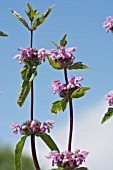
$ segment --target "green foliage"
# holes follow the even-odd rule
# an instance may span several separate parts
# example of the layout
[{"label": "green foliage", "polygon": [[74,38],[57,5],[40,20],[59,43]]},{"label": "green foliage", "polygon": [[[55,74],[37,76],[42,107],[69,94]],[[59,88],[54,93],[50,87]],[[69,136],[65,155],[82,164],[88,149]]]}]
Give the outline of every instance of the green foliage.
[{"label": "green foliage", "polygon": [[29,93],[31,87],[31,83],[36,75],[37,75],[37,70],[36,72],[37,66],[35,65],[31,67],[30,66],[26,64],[27,65],[23,65],[25,66],[20,70],[21,74],[23,80],[21,84],[19,93],[17,102],[20,107],[24,104],[25,101],[27,96]]},{"label": "green foliage", "polygon": [[110,119],[113,115],[113,108],[108,108],[108,110],[105,114],[103,118],[101,123],[103,124],[105,122]]},{"label": "green foliage", "polygon": [[92,89],[88,87],[82,87],[78,89],[73,92],[71,96],[73,98],[79,98],[85,95],[87,90],[88,90]]},{"label": "green foliage", "polygon": [[16,17],[25,27],[29,29],[29,28],[28,24],[25,20],[20,14],[15,11],[10,9],[10,10],[15,17],[16,15]]},{"label": "green foliage", "polygon": [[67,35],[67,32],[62,39],[60,41],[60,45],[65,47],[67,43],[66,39]]},{"label": "green foliage", "polygon": [[22,137],[20,141],[17,143],[15,151],[15,164],[16,170],[21,170],[22,169],[21,166],[21,158],[22,152],[26,138],[27,138],[27,136],[23,136],[25,137]]},{"label": "green foliage", "polygon": [[49,63],[53,68],[58,69],[58,70],[63,69],[60,65],[53,60],[52,61],[51,57],[47,56],[47,58],[49,62]]},{"label": "green foliage", "polygon": [[59,111],[64,111],[66,108],[68,101],[68,99],[67,99],[63,98],[65,99],[54,101],[56,102],[52,103],[51,112],[55,114]]},{"label": "green foliage", "polygon": [[52,169],[53,170],[64,170],[64,168],[60,167]]},{"label": "green foliage", "polygon": [[[8,146],[4,147],[0,145],[1,146],[0,151],[0,170],[15,170],[14,161],[14,155],[12,149],[9,147]],[[34,170],[34,167],[31,159],[28,157],[24,155],[22,157],[22,169],[25,170]]]},{"label": "green foliage", "polygon": [[42,16],[34,20],[33,27],[36,28],[43,23],[50,13],[55,5],[52,5]]},{"label": "green foliage", "polygon": [[1,31],[0,32],[0,36],[7,37],[5,36],[9,36],[8,35]]},{"label": "green foliage", "polygon": [[59,152],[59,150],[57,146],[53,140],[48,134],[44,133],[39,135],[41,138],[51,150],[55,150]]},{"label": "green foliage", "polygon": [[29,19],[32,21],[41,13],[37,10],[33,10],[31,5],[27,2],[26,3],[28,7],[28,11],[25,11]]},{"label": "green foliage", "polygon": [[90,70],[92,69],[87,66],[83,64],[81,63],[83,62],[77,62],[67,68],[70,70],[75,69],[77,69],[75,70],[82,69]]},{"label": "green foliage", "polygon": [[81,168],[77,168],[74,170],[89,170],[85,167],[79,167]]}]

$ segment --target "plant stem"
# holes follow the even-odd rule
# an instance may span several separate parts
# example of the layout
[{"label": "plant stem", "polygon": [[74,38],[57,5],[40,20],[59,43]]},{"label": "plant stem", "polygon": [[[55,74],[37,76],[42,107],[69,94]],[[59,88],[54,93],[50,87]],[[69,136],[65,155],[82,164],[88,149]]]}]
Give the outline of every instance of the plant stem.
[{"label": "plant stem", "polygon": [[[37,157],[35,143],[35,135],[31,135],[31,145],[32,155],[34,163],[34,167],[35,165],[36,170],[40,170],[40,168]],[[31,112],[30,117],[31,122],[33,119],[33,113],[34,99],[34,94],[33,81],[31,83],[31,110],[30,114]],[[31,30],[31,35],[30,39],[31,37],[30,42],[30,46],[32,49],[33,39],[33,30]],[[32,21],[31,24],[32,26]]]},{"label": "plant stem", "polygon": [[[70,115],[70,127],[69,134],[68,147],[68,151],[71,152],[72,139],[73,129],[73,111],[72,98],[70,98],[69,101]],[[67,70],[68,69],[64,68],[64,75],[66,84],[68,84]]]}]

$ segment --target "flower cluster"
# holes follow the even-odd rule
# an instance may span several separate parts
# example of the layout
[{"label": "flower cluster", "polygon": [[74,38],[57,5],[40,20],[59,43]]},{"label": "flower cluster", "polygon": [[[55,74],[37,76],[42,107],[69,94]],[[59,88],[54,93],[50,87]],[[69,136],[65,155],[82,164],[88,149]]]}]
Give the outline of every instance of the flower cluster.
[{"label": "flower cluster", "polygon": [[51,55],[52,53],[51,57],[52,59],[63,67],[66,67],[72,64],[74,59],[75,59],[74,55],[71,53],[74,52],[76,49],[76,47],[71,47],[67,49],[66,50],[64,46],[60,46],[59,49],[59,53],[55,50],[54,49],[50,50]]},{"label": "flower cluster", "polygon": [[34,48],[26,47],[28,48],[23,49],[25,48],[18,48],[18,51],[22,52],[21,56],[20,54],[15,55],[14,58],[14,59],[18,59],[20,64],[23,62],[25,62],[27,60],[33,60],[38,61],[36,60],[41,60],[45,61],[45,59],[46,55],[50,54],[50,51],[43,48],[42,49],[38,49],[38,50]]},{"label": "flower cluster", "polygon": [[14,123],[10,124],[10,127],[14,129],[13,133],[14,132],[16,134],[17,134],[19,130],[22,135],[26,135],[37,134],[37,135],[41,133],[45,133],[47,129],[48,133],[49,132],[51,131],[49,130],[53,128],[54,121],[50,120],[45,121],[47,122],[43,122],[41,123],[40,121],[36,120],[31,120],[33,121],[27,121],[20,126],[18,123]]},{"label": "flower cluster", "polygon": [[55,80],[53,81],[51,86],[50,87],[54,89],[54,95],[57,91],[62,98],[63,96],[72,94],[73,91],[79,89],[81,87],[81,83],[80,85],[79,81],[83,80],[83,77],[79,77],[71,76],[69,80],[68,79],[68,84],[63,84],[59,81],[61,80]]},{"label": "flower cluster", "polygon": [[106,28],[106,32],[110,31],[109,30],[113,31],[113,16],[109,16],[105,18],[107,19],[105,20],[108,20],[103,23],[103,27]]},{"label": "flower cluster", "polygon": [[90,153],[89,152],[83,151],[80,152],[80,150],[76,150],[76,151],[72,153],[68,151],[65,151],[60,154],[58,151],[51,151],[49,155],[50,156],[47,156],[48,159],[52,159],[52,166],[57,165],[59,167],[63,167],[65,170],[70,169],[74,169],[78,167],[84,162],[85,162],[85,160],[86,156]]},{"label": "flower cluster", "polygon": [[113,90],[111,91],[106,95],[105,96],[105,100],[107,100],[110,106],[113,105]]}]

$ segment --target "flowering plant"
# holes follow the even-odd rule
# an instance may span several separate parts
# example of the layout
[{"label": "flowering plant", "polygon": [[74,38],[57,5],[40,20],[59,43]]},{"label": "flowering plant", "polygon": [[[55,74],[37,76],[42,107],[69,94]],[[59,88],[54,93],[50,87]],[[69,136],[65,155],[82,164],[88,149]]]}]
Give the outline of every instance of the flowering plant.
[{"label": "flowering plant", "polygon": [[[77,98],[84,96],[87,90],[91,89],[88,87],[84,87],[78,82],[83,80],[83,77],[79,77],[71,76],[68,80],[67,70],[73,70],[83,69],[90,70],[90,68],[81,62],[74,62],[75,57],[73,54],[74,51],[76,51],[76,47],[65,48],[67,41],[66,39],[67,35],[66,33],[61,40],[59,46],[54,42],[52,42],[57,49],[52,49],[48,50],[44,48],[38,49],[33,47],[33,33],[39,25],[43,23],[52,10],[54,6],[53,4],[40,18],[35,18],[41,13],[37,10],[33,10],[32,6],[27,2],[28,10],[29,11],[25,11],[31,23],[30,27],[23,17],[14,10],[10,10],[17,18],[30,32],[30,46],[25,48],[20,47],[18,50],[21,54],[16,54],[13,59],[18,59],[19,63],[24,65],[20,71],[22,79],[22,83],[21,84],[17,102],[20,107],[24,104],[28,94],[31,93],[31,97],[30,120],[25,121],[21,126],[17,123],[13,123],[9,126],[14,129],[13,131],[16,135],[19,131],[23,136],[16,146],[15,153],[15,164],[16,170],[21,170],[21,156],[25,141],[28,136],[32,137],[31,138],[31,147],[34,164],[36,170],[41,170],[38,160],[36,152],[35,143],[35,136],[41,138],[51,150],[50,154],[47,158],[52,160],[52,166],[57,165],[57,170],[63,169],[66,170],[72,169],[81,170],[89,170],[84,167],[79,167],[85,160],[85,159],[89,152],[77,150],[74,152],[71,151],[72,142],[73,128],[73,106],[72,99]],[[55,114],[59,111],[64,111],[69,102],[70,116],[70,126],[69,135],[68,150],[61,153],[55,142],[50,135],[46,134],[53,128],[54,121],[48,120],[44,122],[34,119],[34,90],[33,81],[37,74],[37,70],[38,66],[42,64],[42,62],[47,58],[51,66],[55,69],[59,70],[63,70],[64,72],[65,83],[62,84],[60,80],[54,80],[50,87],[54,89],[54,93],[58,92],[60,97],[63,99],[56,101],[52,103],[51,112]]]}]

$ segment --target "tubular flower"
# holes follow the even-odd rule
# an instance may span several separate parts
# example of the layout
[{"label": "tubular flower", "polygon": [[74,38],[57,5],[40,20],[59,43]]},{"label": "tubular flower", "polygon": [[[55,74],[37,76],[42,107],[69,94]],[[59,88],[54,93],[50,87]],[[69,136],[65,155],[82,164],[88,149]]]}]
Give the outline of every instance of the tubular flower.
[{"label": "tubular flower", "polygon": [[19,55],[21,54],[18,54],[13,57],[14,59],[18,59],[20,64],[23,62],[25,62],[29,60],[30,61],[38,61],[38,62],[42,60],[45,61],[45,59],[46,55],[50,54],[50,51],[43,48],[41,49],[36,50],[38,49],[28,47],[24,49],[25,48],[20,47],[19,49],[18,47],[18,51],[19,51],[23,54]]},{"label": "tubular flower", "polygon": [[14,129],[13,133],[14,132],[16,135],[20,129],[20,127],[18,123],[12,123],[11,122],[10,127]]},{"label": "tubular flower", "polygon": [[79,89],[81,87],[82,87],[80,83],[78,82],[84,79],[83,77],[79,77],[71,76],[69,80],[68,79],[68,84],[63,84],[59,81],[61,80],[55,80],[53,81],[51,86],[50,87],[54,89],[54,95],[57,91],[61,97],[65,97],[65,95],[69,95],[72,94],[73,91]]},{"label": "tubular flower", "polygon": [[54,121],[50,120],[45,121],[47,122],[41,122],[37,120],[33,120],[31,121],[27,121],[20,126],[16,123],[12,123],[10,126],[16,130],[12,131],[16,134],[17,134],[19,130],[21,134],[24,135],[29,135],[34,134],[38,135],[42,133],[45,133],[47,129],[48,133],[51,131],[49,130],[53,128],[53,125]]},{"label": "tubular flower", "polygon": [[87,156],[89,153],[89,152],[84,151],[80,152],[80,150],[76,150],[76,151],[72,153],[73,152],[65,151],[60,154],[58,151],[51,151],[49,155],[50,156],[47,156],[48,159],[52,159],[52,166],[57,165],[59,167],[61,167],[67,170],[69,169],[73,169],[72,170],[78,167],[84,162],[85,162],[85,160]]},{"label": "tubular flower", "polygon": [[65,47],[64,46],[60,46],[59,49],[59,53],[55,50],[54,49],[50,50],[51,55],[52,53],[51,57],[52,59],[63,67],[69,67],[67,66],[72,65],[73,61],[75,58],[73,54],[71,53],[74,52],[76,49],[76,47],[72,47],[65,49]]},{"label": "tubular flower", "polygon": [[110,106],[113,105],[113,89],[112,91],[108,91],[110,92],[106,95],[105,96],[105,100],[107,100]]},{"label": "tubular flower", "polygon": [[113,31],[113,16],[109,16],[105,18],[107,19],[105,20],[108,20],[103,23],[103,27],[106,28],[106,32],[109,32],[109,30]]}]

